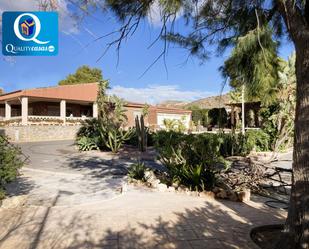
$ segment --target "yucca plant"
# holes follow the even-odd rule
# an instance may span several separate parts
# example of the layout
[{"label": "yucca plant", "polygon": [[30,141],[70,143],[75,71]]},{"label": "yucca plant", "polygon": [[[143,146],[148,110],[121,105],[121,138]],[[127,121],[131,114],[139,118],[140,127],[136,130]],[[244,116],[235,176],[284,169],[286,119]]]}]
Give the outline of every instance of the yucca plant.
[{"label": "yucca plant", "polygon": [[211,189],[214,187],[216,179],[215,177],[215,173],[209,170],[207,170],[202,166],[204,165],[198,165],[193,167],[188,165],[184,165],[182,168],[181,173],[180,182],[186,186],[187,186],[191,189],[190,190],[198,191],[202,191],[206,190]]}]

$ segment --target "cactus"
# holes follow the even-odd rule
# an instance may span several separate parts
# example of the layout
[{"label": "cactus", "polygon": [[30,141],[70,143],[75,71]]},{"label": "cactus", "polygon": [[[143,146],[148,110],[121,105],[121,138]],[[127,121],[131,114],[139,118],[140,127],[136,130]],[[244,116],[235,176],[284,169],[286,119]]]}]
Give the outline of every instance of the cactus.
[{"label": "cactus", "polygon": [[135,118],[135,124],[136,132],[138,139],[138,146],[140,151],[142,152],[146,151],[147,147],[147,139],[148,129],[144,124],[144,116],[142,115],[141,114],[140,119],[137,115]]}]

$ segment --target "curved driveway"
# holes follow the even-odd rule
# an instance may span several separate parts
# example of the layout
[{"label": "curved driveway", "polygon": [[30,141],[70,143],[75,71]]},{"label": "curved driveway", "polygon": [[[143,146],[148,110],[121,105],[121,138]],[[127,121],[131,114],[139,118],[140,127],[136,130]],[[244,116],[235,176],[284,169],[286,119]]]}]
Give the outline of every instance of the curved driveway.
[{"label": "curved driveway", "polygon": [[30,205],[56,206],[68,206],[93,203],[102,201],[113,198],[120,194],[122,185],[126,174],[126,169],[129,164],[119,160],[114,159],[112,155],[104,153],[82,153],[77,150],[74,145],[74,141],[54,141],[50,142],[41,142],[25,143],[19,144],[24,154],[29,157],[28,163],[22,170],[22,174],[18,182],[8,186],[11,193],[28,194],[27,203]]}]

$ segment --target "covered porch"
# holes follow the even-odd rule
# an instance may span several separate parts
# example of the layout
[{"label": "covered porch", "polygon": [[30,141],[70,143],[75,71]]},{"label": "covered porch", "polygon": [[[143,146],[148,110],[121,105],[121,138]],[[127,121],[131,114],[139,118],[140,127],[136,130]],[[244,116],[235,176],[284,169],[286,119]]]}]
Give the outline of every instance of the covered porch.
[{"label": "covered porch", "polygon": [[20,97],[4,100],[6,101],[0,101],[0,122],[6,125],[18,125],[53,124],[70,125],[79,124],[83,120],[90,118],[97,117],[97,104],[93,102],[72,100],[60,99],[30,97],[24,96]]},{"label": "covered porch", "polygon": [[[245,117],[245,128],[258,128],[261,126],[260,115],[259,117],[259,112],[261,108],[261,102],[257,101],[258,102],[246,102],[244,103]],[[240,128],[241,124],[241,113],[242,103],[230,103],[226,105],[230,107],[229,114],[230,112],[230,120],[231,128],[234,129]]]}]

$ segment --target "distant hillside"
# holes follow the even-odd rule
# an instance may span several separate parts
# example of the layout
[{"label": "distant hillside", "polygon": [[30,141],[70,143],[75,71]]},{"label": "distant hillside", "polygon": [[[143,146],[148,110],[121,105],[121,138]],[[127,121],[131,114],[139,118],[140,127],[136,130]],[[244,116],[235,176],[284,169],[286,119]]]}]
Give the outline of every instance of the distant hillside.
[{"label": "distant hillside", "polygon": [[163,107],[174,108],[183,108],[187,105],[191,103],[182,101],[171,100],[166,100],[168,101],[164,101],[158,104],[157,106]]},{"label": "distant hillside", "polygon": [[195,106],[204,109],[209,109],[227,107],[226,104],[232,101],[228,94],[224,94],[220,96],[213,96],[205,98],[191,102],[177,101],[165,101],[159,104],[158,105],[158,106],[174,108],[184,108],[186,109]]},{"label": "distant hillside", "polygon": [[226,104],[232,101],[229,95],[230,94],[224,94],[220,96],[213,96],[194,101],[190,103],[185,106],[187,108],[191,107],[196,106],[203,109],[207,109],[220,108],[227,107]]}]

